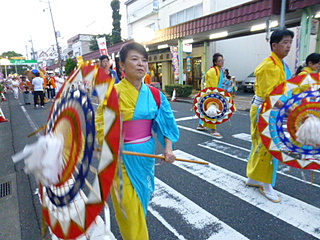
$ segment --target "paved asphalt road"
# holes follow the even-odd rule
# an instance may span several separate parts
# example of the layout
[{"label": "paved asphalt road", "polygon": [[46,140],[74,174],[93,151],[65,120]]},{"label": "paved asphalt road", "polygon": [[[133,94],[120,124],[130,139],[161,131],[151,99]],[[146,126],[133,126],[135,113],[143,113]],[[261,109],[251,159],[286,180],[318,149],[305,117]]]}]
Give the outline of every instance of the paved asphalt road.
[{"label": "paved asphalt road", "polygon": [[[224,139],[215,139],[206,132],[202,132],[195,130],[198,121],[191,110],[191,99],[179,99],[171,104],[180,130],[181,136],[175,151],[177,157],[192,159],[209,162],[209,166],[177,162],[172,165],[157,162],[156,169],[156,190],[150,205],[147,219],[149,227],[150,239],[160,240],[167,239],[188,239],[193,240],[216,239],[230,240],[237,239],[320,239],[320,203],[319,199],[320,175],[316,170],[312,176],[310,171],[302,171],[295,169],[289,169],[286,165],[280,164],[276,189],[284,200],[280,204],[275,204],[265,199],[257,190],[244,185],[246,162],[251,146],[249,134],[250,130],[248,107],[252,94],[239,94],[235,99],[238,109],[229,121],[217,127]],[[23,170],[23,163],[13,164],[11,157],[14,153],[21,151],[26,144],[36,141],[37,135],[30,138],[26,137],[46,122],[51,103],[46,104],[45,109],[34,109],[32,105],[24,106],[21,99],[15,100],[10,92],[7,96],[9,101],[1,103],[1,107],[6,117],[10,122],[0,124],[1,143],[0,148],[1,163],[0,174],[0,240],[35,240],[40,239],[41,217],[39,200],[36,192],[37,186],[33,177],[25,174]],[[121,238],[111,208],[111,229],[117,239]],[[161,155],[162,147],[157,145],[157,153]]]}]

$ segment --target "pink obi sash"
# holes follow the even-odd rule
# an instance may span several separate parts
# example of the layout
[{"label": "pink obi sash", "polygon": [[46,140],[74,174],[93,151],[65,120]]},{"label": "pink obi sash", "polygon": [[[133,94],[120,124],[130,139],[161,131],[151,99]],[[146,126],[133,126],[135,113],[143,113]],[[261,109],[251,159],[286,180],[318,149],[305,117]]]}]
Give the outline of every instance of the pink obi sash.
[{"label": "pink obi sash", "polygon": [[148,141],[152,136],[151,130],[152,128],[152,120],[134,120],[132,121],[124,121],[123,124],[124,139],[124,143],[142,143]]}]

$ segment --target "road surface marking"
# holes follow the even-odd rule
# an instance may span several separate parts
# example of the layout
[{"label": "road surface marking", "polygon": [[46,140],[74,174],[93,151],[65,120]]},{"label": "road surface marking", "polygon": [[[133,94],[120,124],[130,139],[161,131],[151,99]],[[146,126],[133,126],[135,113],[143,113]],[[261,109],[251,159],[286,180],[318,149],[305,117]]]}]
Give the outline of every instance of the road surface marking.
[{"label": "road surface marking", "polygon": [[[227,147],[219,145],[219,144],[216,143],[221,143],[223,142],[216,140],[212,140],[214,141],[208,141],[201,144],[198,144],[198,146],[205,148],[218,153],[237,159],[241,161],[246,162],[248,161],[247,157],[244,158],[239,152]],[[303,179],[301,179],[292,175],[287,174],[282,171],[282,169],[281,169],[277,171],[277,173],[282,175],[296,180],[304,183],[312,185],[314,187],[320,188],[320,185],[319,185]],[[235,147],[239,149],[244,150],[243,148],[233,145],[233,147]],[[250,152],[250,150],[246,149],[246,151]],[[227,145],[231,145],[232,147],[232,143]],[[287,165],[283,165],[286,167],[287,167]],[[249,156],[249,155],[250,154],[246,155]]]},{"label": "road surface marking", "polygon": [[[179,220],[178,226],[182,225],[185,227],[190,225],[188,234],[192,234],[195,230],[198,238],[199,239],[243,239],[247,239],[247,238],[202,208],[160,180],[155,178],[156,189],[150,204],[149,208],[154,216],[158,218],[161,213],[157,211],[157,209],[161,210],[164,208],[168,210],[174,214],[180,215]],[[165,220],[164,225],[169,229],[175,234],[177,238],[182,240],[187,239],[179,234],[169,222],[162,217],[158,219],[162,222]],[[203,234],[203,236],[198,236],[198,234]],[[171,220],[176,222],[177,219]]]},{"label": "road surface marking", "polygon": [[[222,189],[239,198],[264,211],[317,238],[320,238],[319,224],[320,220],[320,209],[283,193],[281,193],[282,201],[276,204],[268,200],[260,194],[258,189],[246,186],[245,183],[246,178],[213,164],[205,165],[195,164],[175,161],[174,164],[184,170]],[[204,161],[204,160],[179,150],[175,150],[174,153],[176,157],[190,159],[200,161]]]},{"label": "road surface marking", "polygon": [[[25,115],[30,125],[34,131],[37,131],[39,128],[34,122],[31,118],[24,106],[21,106],[21,108]],[[37,135],[36,136],[39,138],[42,134],[39,132],[35,134]]]}]

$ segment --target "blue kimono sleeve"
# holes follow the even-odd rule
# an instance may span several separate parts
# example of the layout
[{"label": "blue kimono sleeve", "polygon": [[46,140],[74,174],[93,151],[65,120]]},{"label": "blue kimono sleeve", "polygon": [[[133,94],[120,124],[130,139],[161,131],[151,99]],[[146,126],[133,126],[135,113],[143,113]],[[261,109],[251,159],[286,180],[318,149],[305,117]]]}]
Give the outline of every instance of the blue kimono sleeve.
[{"label": "blue kimono sleeve", "polygon": [[161,103],[161,104],[156,117],[153,122],[152,128],[155,133],[156,133],[157,137],[157,138],[162,145],[165,146],[165,142],[164,138],[166,137],[167,138],[174,143],[178,141],[180,135],[175,118],[171,109],[171,107],[167,99],[164,94],[160,91]]}]

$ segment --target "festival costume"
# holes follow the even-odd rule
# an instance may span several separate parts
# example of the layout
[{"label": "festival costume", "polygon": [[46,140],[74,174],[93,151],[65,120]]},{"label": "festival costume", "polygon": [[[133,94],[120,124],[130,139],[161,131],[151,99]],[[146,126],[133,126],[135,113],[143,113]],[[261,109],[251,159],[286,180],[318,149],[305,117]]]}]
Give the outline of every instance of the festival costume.
[{"label": "festival costume", "polygon": [[45,85],[47,89],[47,93],[48,99],[54,99],[55,97],[55,90],[57,86],[56,85],[56,81],[54,77],[50,77],[45,81]]},{"label": "festival costume", "polygon": [[19,95],[19,80],[15,79],[13,80],[12,81],[12,89],[14,94],[14,98],[17,99],[18,99]]},{"label": "festival costume", "polygon": [[275,179],[277,164],[276,160],[272,161],[273,158],[262,142],[260,136],[257,123],[257,117],[259,113],[259,102],[257,99],[262,103],[275,87],[284,82],[285,80],[290,78],[291,74],[289,69],[285,63],[274,53],[272,52],[268,58],[264,59],[262,63],[257,67],[255,71],[256,79],[256,88],[255,97],[256,99],[251,106],[250,112],[251,126],[251,133],[252,145],[248,163],[247,168],[247,176],[251,179],[262,183],[275,184]]},{"label": "festival costume", "polygon": [[30,97],[30,91],[31,85],[30,81],[26,80],[27,81],[22,81],[20,85],[20,88],[23,92],[24,103],[27,104],[31,104]]},{"label": "festival costume", "polygon": [[304,67],[302,71],[298,74],[298,76],[303,75],[309,74],[314,72],[313,71],[310,67]]},{"label": "festival costume", "polygon": [[[305,91],[307,91],[310,86],[311,85],[306,84],[305,85],[301,85],[300,88],[297,88],[293,90],[293,94],[295,95]],[[315,72],[309,67],[304,67],[300,73],[299,72],[298,76],[305,75]]]},{"label": "festival costume", "polygon": [[[208,70],[205,76],[206,82],[206,88],[213,87],[223,88],[224,76],[223,70],[216,66],[214,66]],[[207,127],[214,130],[216,129],[216,124],[210,124],[206,123],[201,120],[198,123],[204,127]]]},{"label": "festival costume", "polygon": [[[120,108],[123,115],[124,141],[123,151],[132,151],[151,154],[155,154],[155,141],[151,133],[151,129],[156,133],[159,141],[165,147],[165,137],[174,143],[179,139],[179,131],[169,103],[164,95],[160,91],[161,104],[159,108],[154,96],[148,86],[143,83],[139,92],[128,80],[124,79],[114,86],[120,97]],[[146,221],[147,208],[154,189],[154,171],[155,159],[151,158],[137,156],[123,155],[123,160],[121,172],[122,176],[116,175],[115,179],[118,185],[122,178],[123,184],[123,196],[120,204],[117,200],[115,190],[112,191],[112,197],[118,223],[123,239],[149,239]],[[101,120],[101,112],[98,108],[96,121],[98,127]],[[101,129],[97,128],[97,134],[101,137]]]}]

